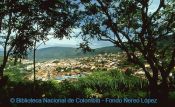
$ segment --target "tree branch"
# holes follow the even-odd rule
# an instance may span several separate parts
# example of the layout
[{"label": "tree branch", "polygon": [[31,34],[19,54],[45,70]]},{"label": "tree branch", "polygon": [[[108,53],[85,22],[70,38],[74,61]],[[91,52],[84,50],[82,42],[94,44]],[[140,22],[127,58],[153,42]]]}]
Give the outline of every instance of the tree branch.
[{"label": "tree branch", "polygon": [[127,52],[128,52],[128,50],[122,41],[118,33],[117,32],[117,27],[115,26],[114,25],[110,16],[107,10],[107,9],[100,0],[97,0],[101,6],[103,12],[104,12],[108,19],[111,24],[109,25],[111,29],[116,36],[118,41],[119,41],[119,44],[117,44],[118,46]]},{"label": "tree branch", "polygon": [[157,9],[152,15],[150,18],[151,19],[157,14],[164,5],[165,0],[160,0],[160,3]]},{"label": "tree branch", "polygon": [[174,48],[172,53],[172,57],[170,62],[166,69],[168,75],[174,67],[175,65],[175,48]]}]

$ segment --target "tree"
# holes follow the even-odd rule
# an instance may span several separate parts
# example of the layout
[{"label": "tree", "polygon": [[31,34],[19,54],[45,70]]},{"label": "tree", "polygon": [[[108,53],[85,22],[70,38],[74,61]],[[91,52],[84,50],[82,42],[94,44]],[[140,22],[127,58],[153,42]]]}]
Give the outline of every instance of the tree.
[{"label": "tree", "polygon": [[77,7],[71,0],[64,0],[66,1],[60,0],[55,0],[37,1],[38,0],[34,1],[37,3],[31,5],[33,6],[31,7],[35,8],[34,15],[34,19],[38,19],[32,21],[33,28],[33,32],[30,33],[31,37],[32,35],[34,36],[30,38],[33,39],[33,53],[34,77],[34,83],[36,79],[36,72],[35,68],[36,58],[36,51],[37,49],[40,45],[37,46],[37,43],[40,42],[44,43],[44,42],[49,40],[50,39],[46,37],[49,35],[52,35],[52,37],[61,39],[64,37],[70,38],[70,33],[75,24],[78,19],[78,16],[76,11]]},{"label": "tree", "polygon": [[18,26],[24,25],[23,16],[26,12],[24,11],[18,11],[18,8],[24,8],[24,5],[17,4],[20,3],[16,1],[12,1],[8,0],[9,1],[0,1],[0,14],[0,43],[3,47],[4,51],[3,60],[2,64],[0,66],[0,80],[1,80],[3,76],[3,72],[5,67],[8,60],[8,58],[15,46],[15,42],[18,37],[20,37],[22,31],[21,29],[17,29],[17,25]]},{"label": "tree", "polygon": [[[160,0],[156,10],[152,12],[150,8],[151,0],[80,0],[82,7],[78,10],[82,12],[82,18],[80,26],[82,29],[82,36],[87,42],[89,38],[96,38],[99,40],[112,42],[115,46],[121,48],[125,52],[127,56],[129,61],[140,66],[142,68],[149,83],[150,96],[154,97],[167,99],[169,90],[168,79],[169,75],[172,71],[175,65],[175,14],[174,10],[175,6],[175,0]],[[151,71],[145,67],[145,62],[144,64],[143,58],[150,66]],[[161,43],[167,39],[170,41],[166,42]],[[139,52],[142,55],[138,55]]]},{"label": "tree", "polygon": [[7,0],[3,1],[0,1],[0,6],[1,4],[0,11],[0,40],[4,50],[3,62],[0,67],[0,80],[1,80],[3,76],[3,72],[7,62],[10,54],[19,55],[21,56],[26,54],[27,50],[32,47],[34,46],[35,47],[37,42],[46,40],[48,35],[51,30],[54,32],[53,35],[56,38],[62,39],[64,37],[69,37],[69,34],[78,17],[76,13],[76,8],[77,8],[71,0],[64,0],[66,1],[58,0],[43,0],[45,1],[39,0],[41,1],[35,0],[26,1],[16,0]]}]

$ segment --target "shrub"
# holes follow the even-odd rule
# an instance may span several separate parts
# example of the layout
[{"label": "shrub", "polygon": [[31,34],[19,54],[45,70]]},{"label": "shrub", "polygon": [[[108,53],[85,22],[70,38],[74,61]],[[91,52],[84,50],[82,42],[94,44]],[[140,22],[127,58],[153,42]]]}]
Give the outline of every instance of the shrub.
[{"label": "shrub", "polygon": [[94,93],[96,93],[96,91],[90,88],[85,88],[83,92],[85,97],[87,98],[91,98]]},{"label": "shrub", "polygon": [[40,97],[61,98],[83,98],[81,97],[88,98],[95,97],[99,98],[104,97],[119,97],[117,98],[126,97],[132,97],[130,98],[137,97],[145,97],[146,95],[146,90],[147,84],[146,80],[140,79],[142,78],[135,77],[131,75],[130,76],[118,70],[112,70],[110,71],[97,71],[88,76],[79,78],[78,81],[70,81],[66,80],[60,83],[54,80],[46,81],[36,81],[35,85],[35,89],[34,91],[34,86],[33,81],[14,81],[8,80],[7,85],[3,87],[0,91],[0,93],[5,93],[5,95],[3,94],[0,98],[3,99],[7,99],[11,97],[29,97],[27,98],[36,97]]},{"label": "shrub", "polygon": [[61,72],[61,71],[70,72],[72,69],[69,67],[64,67],[66,68],[61,67],[57,67],[56,70],[56,71]]},{"label": "shrub", "polygon": [[[78,79],[80,80],[75,84],[78,84],[81,89],[86,89],[91,88],[89,89],[95,90],[99,93],[106,94],[103,96],[109,95],[111,97],[113,95],[119,97],[122,96],[128,96],[124,94],[136,92],[139,90],[147,91],[145,90],[147,86],[147,81],[137,77],[135,77],[131,75],[129,76],[117,70],[112,70],[108,72],[106,71],[102,71],[94,72],[93,74],[83,78]],[[117,92],[116,93],[116,94],[113,93]],[[123,93],[122,95],[120,94]],[[112,95],[110,95],[111,93]]]}]

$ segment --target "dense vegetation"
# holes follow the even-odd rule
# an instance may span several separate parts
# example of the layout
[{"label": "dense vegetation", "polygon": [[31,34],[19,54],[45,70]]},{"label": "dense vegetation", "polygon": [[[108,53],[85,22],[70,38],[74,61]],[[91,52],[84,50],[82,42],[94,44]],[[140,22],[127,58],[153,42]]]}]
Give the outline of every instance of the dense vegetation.
[{"label": "dense vegetation", "polygon": [[[117,98],[128,97],[132,98],[143,97],[143,98],[147,96],[147,88],[146,88],[148,84],[146,80],[134,76],[128,75],[127,75],[117,70],[113,70],[109,71],[96,71],[92,74],[86,77],[82,77],[77,80],[79,81],[68,81],[66,80],[60,83],[59,83],[55,80],[46,81],[46,82],[41,81],[37,81],[36,87],[37,91],[33,92],[33,81],[24,80],[24,78],[21,82],[22,76],[17,74],[18,71],[12,73],[12,71],[7,71],[6,75],[8,75],[6,78],[6,83],[1,90],[1,93],[7,93],[2,95],[1,96],[1,101],[8,101],[8,98],[13,97],[22,97],[26,98],[35,97],[40,98],[44,96],[44,97],[55,98],[75,98],[79,97],[90,98],[94,97],[97,98],[104,98],[108,97]],[[10,77],[17,77],[15,78],[8,78]],[[14,74],[16,75],[11,75]]]}]

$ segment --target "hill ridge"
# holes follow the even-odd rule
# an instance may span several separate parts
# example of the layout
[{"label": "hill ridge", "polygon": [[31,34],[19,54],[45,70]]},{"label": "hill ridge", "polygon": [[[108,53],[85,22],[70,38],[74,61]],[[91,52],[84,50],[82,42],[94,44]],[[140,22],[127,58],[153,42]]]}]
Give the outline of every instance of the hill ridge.
[{"label": "hill ridge", "polygon": [[[71,47],[51,47],[41,48],[36,51],[36,59],[41,61],[44,60],[60,59],[75,58],[87,56],[93,56],[98,54],[111,53],[115,53],[120,51],[120,49],[116,47],[112,46],[108,46],[108,47],[97,48],[93,50],[95,51],[91,52],[88,52],[84,54],[82,50],[77,48]],[[32,59],[32,52],[30,52],[29,55],[29,59]]]}]

